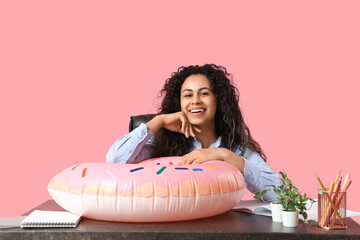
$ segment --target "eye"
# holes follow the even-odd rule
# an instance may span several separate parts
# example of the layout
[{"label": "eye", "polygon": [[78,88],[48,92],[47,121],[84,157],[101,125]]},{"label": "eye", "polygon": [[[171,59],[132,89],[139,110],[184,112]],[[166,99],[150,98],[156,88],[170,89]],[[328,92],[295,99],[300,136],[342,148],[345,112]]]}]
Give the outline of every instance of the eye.
[{"label": "eye", "polygon": [[192,96],[191,94],[187,94],[183,96],[186,98],[188,98]]},{"label": "eye", "polygon": [[207,92],[202,92],[201,95],[204,96],[209,95],[209,93]]}]

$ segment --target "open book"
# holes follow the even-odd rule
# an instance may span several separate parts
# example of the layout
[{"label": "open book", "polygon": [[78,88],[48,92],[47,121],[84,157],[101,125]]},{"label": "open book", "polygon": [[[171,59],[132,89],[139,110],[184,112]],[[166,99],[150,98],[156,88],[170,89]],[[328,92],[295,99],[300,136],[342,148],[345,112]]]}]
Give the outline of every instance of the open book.
[{"label": "open book", "polygon": [[267,216],[271,216],[271,208],[270,203],[265,203],[259,200],[255,199],[251,200],[244,200],[239,202],[236,206],[232,208],[232,210],[245,212],[250,213],[257,215]]},{"label": "open book", "polygon": [[[233,206],[232,210],[245,212],[255,214],[255,215],[270,216],[272,215],[270,203],[265,203],[259,200],[255,199],[251,200],[243,200],[234,207]],[[318,206],[317,199],[313,199],[316,201],[311,208],[311,204],[309,200],[306,204],[307,212],[308,216],[307,220],[311,220],[318,221]],[[346,210],[346,217],[360,216],[360,212],[353,211],[349,210]],[[303,219],[302,215],[299,219]]]}]

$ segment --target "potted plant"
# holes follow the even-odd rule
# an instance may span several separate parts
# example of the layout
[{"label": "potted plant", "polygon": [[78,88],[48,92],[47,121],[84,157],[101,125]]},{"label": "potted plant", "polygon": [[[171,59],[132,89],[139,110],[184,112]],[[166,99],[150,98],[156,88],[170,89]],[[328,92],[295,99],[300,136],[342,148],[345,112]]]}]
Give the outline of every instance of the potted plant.
[{"label": "potted plant", "polygon": [[285,185],[281,185],[277,187],[272,185],[266,185],[266,187],[273,187],[273,189],[276,195],[277,199],[278,200],[264,200],[263,196],[264,196],[266,192],[270,190],[271,189],[266,189],[261,192],[259,192],[255,193],[254,198],[262,201],[268,203],[270,203],[272,215],[272,221],[275,222],[282,222],[282,214],[283,206],[279,203],[282,201],[281,198],[282,194],[279,193],[282,191],[284,190],[282,189],[286,186]]},{"label": "potted plant", "polygon": [[[278,186],[272,185],[267,185],[267,187],[271,187],[276,194],[277,200],[269,202],[280,204],[282,207],[282,217],[283,225],[289,227],[296,227],[298,224],[298,218],[299,214],[304,217],[304,221],[306,221],[307,217],[306,211],[311,208],[313,203],[316,202],[312,198],[308,197],[305,193],[302,195],[297,187],[293,185],[292,181],[288,177],[285,171],[280,171],[281,178],[282,184]],[[266,192],[271,189],[266,189],[263,191],[255,194],[254,198],[263,200],[264,201],[263,197]],[[306,204],[309,200],[311,204],[309,208],[306,208]],[[312,224],[312,221],[308,221]]]}]

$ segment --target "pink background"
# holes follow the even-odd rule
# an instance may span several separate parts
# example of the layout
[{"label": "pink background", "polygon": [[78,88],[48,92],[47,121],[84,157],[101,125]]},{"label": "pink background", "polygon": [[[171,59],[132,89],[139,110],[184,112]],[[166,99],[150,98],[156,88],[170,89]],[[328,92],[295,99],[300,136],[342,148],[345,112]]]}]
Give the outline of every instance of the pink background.
[{"label": "pink background", "polygon": [[343,175],[349,173],[353,182],[348,193],[348,207],[352,210],[360,211],[358,202],[360,181],[358,152],[360,129],[359,95],[360,63],[359,1],[221,1],[70,1],[35,1],[0,1],[0,77],[1,81],[0,94],[1,109],[0,126],[0,189],[0,217],[19,215],[49,199],[47,185],[52,176],[70,165],[83,162],[104,162],[107,150],[115,140],[128,132],[128,122],[131,115],[155,112],[158,92],[169,75],[183,65],[213,63],[225,66],[234,76],[234,80],[241,93],[240,105],[253,135],[261,144],[268,156],[268,162],[275,171],[285,169],[296,185],[315,198],[319,185],[313,173],[318,173],[327,186],[341,168]]}]

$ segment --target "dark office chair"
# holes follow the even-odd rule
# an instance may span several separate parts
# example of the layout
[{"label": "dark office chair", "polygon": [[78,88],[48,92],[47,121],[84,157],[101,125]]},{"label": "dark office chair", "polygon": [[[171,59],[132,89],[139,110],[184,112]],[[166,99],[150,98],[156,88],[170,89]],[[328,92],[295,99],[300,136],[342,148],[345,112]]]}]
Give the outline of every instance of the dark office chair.
[{"label": "dark office chair", "polygon": [[130,119],[129,128],[129,132],[130,132],[134,129],[138,127],[141,123],[145,123],[149,121],[157,115],[158,114],[145,114],[147,115],[143,115],[131,116]]}]

